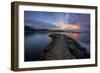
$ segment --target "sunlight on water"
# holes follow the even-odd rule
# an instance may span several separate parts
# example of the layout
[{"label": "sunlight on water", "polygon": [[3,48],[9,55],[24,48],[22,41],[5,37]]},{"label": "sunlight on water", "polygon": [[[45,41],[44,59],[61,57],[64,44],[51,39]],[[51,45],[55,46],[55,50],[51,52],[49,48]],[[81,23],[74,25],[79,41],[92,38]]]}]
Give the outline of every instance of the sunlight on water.
[{"label": "sunlight on water", "polygon": [[65,35],[70,37],[75,40],[79,43],[81,43],[79,44],[86,48],[87,52],[90,53],[90,33],[84,33],[86,32],[81,33],[75,32],[68,33],[64,32],[57,32],[55,33],[65,34]]}]

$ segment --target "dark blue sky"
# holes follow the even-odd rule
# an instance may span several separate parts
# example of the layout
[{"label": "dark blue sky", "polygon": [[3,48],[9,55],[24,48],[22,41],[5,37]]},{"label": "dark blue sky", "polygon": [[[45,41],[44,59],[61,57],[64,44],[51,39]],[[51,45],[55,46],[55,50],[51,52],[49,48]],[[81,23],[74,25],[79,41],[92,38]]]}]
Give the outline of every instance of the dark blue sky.
[{"label": "dark blue sky", "polygon": [[75,13],[70,13],[56,12],[46,12],[32,11],[24,11],[24,21],[25,25],[35,27],[40,28],[44,26],[45,28],[45,24],[48,29],[51,25],[56,26],[54,25],[59,25],[59,23],[63,22],[63,23],[67,25],[67,24],[70,25],[78,25],[83,29],[78,30],[81,31],[90,31],[90,14]]}]

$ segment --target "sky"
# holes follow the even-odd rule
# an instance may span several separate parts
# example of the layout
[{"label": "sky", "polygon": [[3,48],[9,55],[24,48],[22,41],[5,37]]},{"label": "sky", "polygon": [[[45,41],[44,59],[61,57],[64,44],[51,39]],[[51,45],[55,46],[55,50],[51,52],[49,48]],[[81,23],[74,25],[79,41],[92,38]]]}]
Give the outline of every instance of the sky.
[{"label": "sky", "polygon": [[82,31],[86,32],[84,31],[89,32],[90,30],[90,14],[76,13],[69,13],[65,12],[67,13],[61,12],[49,12],[35,11],[24,11],[24,24],[28,26],[39,28],[44,28],[42,27],[50,29],[48,28],[51,28],[56,27],[60,29],[69,30],[73,30],[76,31],[74,30]]}]

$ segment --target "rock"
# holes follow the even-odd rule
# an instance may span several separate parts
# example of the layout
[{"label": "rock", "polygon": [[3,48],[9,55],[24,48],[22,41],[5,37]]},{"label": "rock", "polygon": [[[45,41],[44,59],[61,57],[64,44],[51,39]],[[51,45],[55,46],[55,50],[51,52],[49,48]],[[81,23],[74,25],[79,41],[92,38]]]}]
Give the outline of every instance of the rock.
[{"label": "rock", "polygon": [[81,47],[81,45],[77,42],[71,38],[63,34],[53,34],[49,36],[52,37],[52,41],[45,50],[42,50],[44,51],[40,54],[39,59],[42,60],[59,60],[72,59],[76,59],[89,58],[90,57],[85,48]]}]

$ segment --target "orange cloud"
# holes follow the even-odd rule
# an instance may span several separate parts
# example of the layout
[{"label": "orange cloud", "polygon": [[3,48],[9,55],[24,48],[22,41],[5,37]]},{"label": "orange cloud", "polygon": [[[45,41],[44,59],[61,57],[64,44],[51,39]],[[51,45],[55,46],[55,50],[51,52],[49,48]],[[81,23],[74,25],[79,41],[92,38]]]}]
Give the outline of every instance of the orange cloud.
[{"label": "orange cloud", "polygon": [[70,25],[72,24],[66,24],[62,23],[56,26],[60,29],[61,29],[74,30],[79,30],[80,28],[80,26],[76,24]]}]

